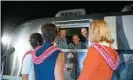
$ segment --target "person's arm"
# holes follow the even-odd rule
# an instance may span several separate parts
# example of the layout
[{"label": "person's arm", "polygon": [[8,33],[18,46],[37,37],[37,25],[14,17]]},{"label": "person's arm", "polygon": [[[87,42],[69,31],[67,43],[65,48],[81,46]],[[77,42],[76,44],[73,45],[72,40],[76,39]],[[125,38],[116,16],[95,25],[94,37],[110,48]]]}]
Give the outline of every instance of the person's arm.
[{"label": "person's arm", "polygon": [[28,77],[31,69],[32,63],[32,55],[31,54],[27,54],[24,59],[23,61],[22,68],[22,80],[28,80]]},{"label": "person's arm", "polygon": [[22,74],[22,80],[28,80],[28,74]]},{"label": "person's arm", "polygon": [[89,80],[89,78],[91,74],[95,69],[96,68],[98,67],[100,61],[99,60],[99,55],[96,51],[95,49],[94,51],[94,49],[90,47],[89,49],[86,57],[83,64],[83,68],[81,73],[78,79],[79,80]]},{"label": "person's arm", "polygon": [[56,61],[55,70],[54,72],[55,76],[55,80],[64,80],[64,53],[60,52]]}]

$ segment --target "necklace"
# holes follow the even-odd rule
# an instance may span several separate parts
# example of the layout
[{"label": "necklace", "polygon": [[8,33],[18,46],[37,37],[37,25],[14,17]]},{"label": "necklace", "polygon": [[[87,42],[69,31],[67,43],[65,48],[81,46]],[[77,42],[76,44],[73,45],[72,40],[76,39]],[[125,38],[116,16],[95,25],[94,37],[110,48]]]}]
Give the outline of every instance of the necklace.
[{"label": "necklace", "polygon": [[36,56],[37,50],[42,46],[37,46],[39,47],[35,48],[34,52],[33,50],[33,54],[32,58],[34,63],[36,64],[40,64],[41,63],[54,52],[58,50],[61,51],[61,49],[56,47],[57,46],[52,46],[50,47],[39,56]]}]

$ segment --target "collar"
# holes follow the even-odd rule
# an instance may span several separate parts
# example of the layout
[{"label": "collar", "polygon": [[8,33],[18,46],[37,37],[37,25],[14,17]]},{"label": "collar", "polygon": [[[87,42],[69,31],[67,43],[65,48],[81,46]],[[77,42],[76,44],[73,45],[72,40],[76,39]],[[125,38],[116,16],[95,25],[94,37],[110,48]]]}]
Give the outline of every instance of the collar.
[{"label": "collar", "polygon": [[74,44],[74,46],[78,46],[82,43],[80,41],[78,44]]},{"label": "collar", "polygon": [[43,48],[47,48],[53,45],[51,42],[44,42],[42,46]]}]

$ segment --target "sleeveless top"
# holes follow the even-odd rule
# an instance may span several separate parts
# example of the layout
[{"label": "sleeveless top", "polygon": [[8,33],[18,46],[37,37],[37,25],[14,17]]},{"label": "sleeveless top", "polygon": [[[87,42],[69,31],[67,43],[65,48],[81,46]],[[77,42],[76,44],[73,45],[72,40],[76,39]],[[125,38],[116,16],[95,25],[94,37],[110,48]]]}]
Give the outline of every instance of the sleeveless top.
[{"label": "sleeveless top", "polygon": [[[35,54],[34,56],[33,54],[33,58],[34,66],[36,80],[55,80],[54,71],[56,63],[56,58],[57,60],[59,53],[62,51],[60,49],[56,47],[55,51],[53,48],[50,50],[48,51],[49,48],[53,46],[55,46],[49,42],[44,42],[44,44],[39,48],[37,50]],[[45,53],[46,51],[48,55],[49,53],[49,51],[51,51],[54,50],[49,56],[45,57],[45,60],[44,58],[42,59],[39,58],[40,57],[43,55],[44,57],[46,53]],[[36,61],[34,57],[38,57],[38,60],[37,58]]]}]

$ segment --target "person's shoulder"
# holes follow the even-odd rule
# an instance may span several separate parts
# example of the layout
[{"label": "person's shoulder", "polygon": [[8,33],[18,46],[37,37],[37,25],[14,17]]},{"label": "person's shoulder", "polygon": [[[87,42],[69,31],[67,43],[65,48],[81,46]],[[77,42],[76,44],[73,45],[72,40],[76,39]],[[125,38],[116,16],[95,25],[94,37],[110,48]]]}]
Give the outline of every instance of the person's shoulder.
[{"label": "person's shoulder", "polygon": [[59,52],[58,59],[64,59],[64,54],[61,50],[61,52]]},{"label": "person's shoulder", "polygon": [[87,56],[86,56],[88,59],[93,57],[94,58],[100,59],[101,57],[97,50],[94,50],[96,49],[90,46],[88,49],[87,54]]},{"label": "person's shoulder", "polygon": [[74,44],[73,43],[69,43],[68,46],[70,49]]},{"label": "person's shoulder", "polygon": [[96,49],[94,47],[90,46],[89,45],[88,50],[89,52],[93,52],[97,53]]},{"label": "person's shoulder", "polygon": [[25,60],[33,59],[32,58],[32,54],[29,54],[25,55],[24,61]]},{"label": "person's shoulder", "polygon": [[60,39],[59,35],[58,37],[57,35],[55,39]]},{"label": "person's shoulder", "polygon": [[31,50],[27,51],[24,55],[24,57],[31,57],[33,52],[34,51]]},{"label": "person's shoulder", "polygon": [[69,43],[68,45],[73,45],[73,43]]},{"label": "person's shoulder", "polygon": [[82,42],[79,43],[84,47],[88,47]]},{"label": "person's shoulder", "polygon": [[64,54],[64,52],[60,51],[59,54]]},{"label": "person's shoulder", "polygon": [[28,57],[32,56],[32,54],[28,54],[25,56],[30,56]]},{"label": "person's shoulder", "polygon": [[24,53],[26,54],[32,54],[33,52],[33,50],[29,50]]},{"label": "person's shoulder", "polygon": [[85,44],[81,41],[79,41],[80,44]]},{"label": "person's shoulder", "polygon": [[86,45],[82,42],[80,42],[81,45]]},{"label": "person's shoulder", "polygon": [[23,64],[25,67],[30,65],[31,63],[32,65],[32,54],[26,54],[23,60]]}]

